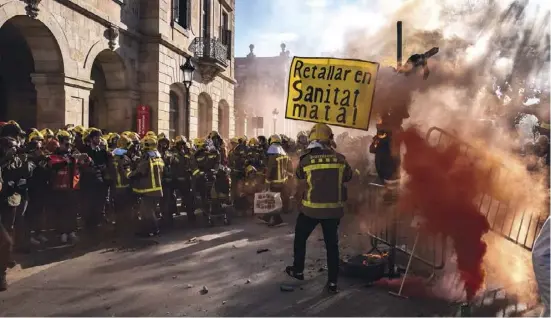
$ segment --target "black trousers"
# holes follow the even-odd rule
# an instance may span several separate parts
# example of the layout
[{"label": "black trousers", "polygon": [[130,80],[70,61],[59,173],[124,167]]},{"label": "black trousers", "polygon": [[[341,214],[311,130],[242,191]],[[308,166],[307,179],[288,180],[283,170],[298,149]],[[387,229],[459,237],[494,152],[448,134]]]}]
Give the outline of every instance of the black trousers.
[{"label": "black trousers", "polygon": [[297,218],[295,230],[294,247],[294,262],[293,266],[296,272],[301,273],[304,271],[305,262],[306,246],[307,239],[318,224],[321,224],[326,248],[327,254],[328,282],[333,283],[337,283],[339,267],[338,227],[340,223],[340,219],[318,219],[312,218],[300,213]]}]

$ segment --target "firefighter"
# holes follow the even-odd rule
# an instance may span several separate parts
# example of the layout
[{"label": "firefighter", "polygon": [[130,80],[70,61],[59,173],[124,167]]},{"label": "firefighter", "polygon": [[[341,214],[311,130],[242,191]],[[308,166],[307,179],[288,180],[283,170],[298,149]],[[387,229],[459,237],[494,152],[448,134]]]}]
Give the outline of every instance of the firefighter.
[{"label": "firefighter", "polygon": [[173,154],[170,150],[169,152],[170,140],[162,133],[157,136],[150,134],[145,136],[149,138],[157,138],[158,146],[158,150],[164,163],[163,176],[162,181],[163,179],[163,195],[160,201],[160,214],[161,214],[163,223],[167,226],[172,226],[174,217],[177,212],[177,203],[175,193],[175,188],[173,181],[171,167],[171,163],[173,159]]},{"label": "firefighter", "polygon": [[253,137],[249,140],[246,155],[246,164],[254,166],[257,171],[262,173],[265,167],[265,154],[260,145],[257,139]]},{"label": "firefighter", "polygon": [[[26,157],[18,154],[18,143],[16,139],[2,136],[0,139],[0,166],[2,187],[0,191],[0,291],[7,290],[6,273],[7,269],[16,266],[12,256],[12,252],[14,241],[14,226],[17,214],[17,210],[21,203],[22,197],[22,190],[21,185],[31,176],[34,165],[26,161]],[[3,128],[2,135],[8,133],[3,129],[12,124],[6,124]],[[20,129],[15,131],[19,133]]]},{"label": "firefighter", "polygon": [[141,142],[140,146],[142,153],[137,163],[137,167],[129,175],[131,181],[133,192],[141,196],[139,211],[141,218],[141,227],[138,234],[145,236],[153,236],[159,233],[158,223],[156,215],[156,207],[163,195],[162,182],[162,178],[164,167],[163,159],[157,149],[158,144],[156,137],[144,137]]},{"label": "firefighter", "polygon": [[[269,186],[270,191],[276,192],[280,192],[283,206],[281,212],[285,213],[289,213],[289,192],[287,187],[287,183],[292,166],[290,159],[282,146],[282,141],[279,135],[272,135],[269,140],[269,145],[266,158],[266,182]],[[280,213],[274,213],[262,216],[261,219],[266,222],[271,226],[276,226],[283,223]]]},{"label": "firefighter", "polygon": [[51,153],[49,156],[48,165],[50,176],[49,180],[50,188],[48,208],[49,208],[49,214],[56,222],[55,227],[58,231],[60,241],[64,244],[70,242],[75,243],[79,240],[76,233],[77,229],[77,202],[80,198],[78,195],[80,171],[83,165],[88,166],[90,163],[89,157],[85,154],[73,154],[70,147],[69,137],[61,133],[58,133],[58,138],[49,141],[47,147]]},{"label": "firefighter", "polygon": [[262,135],[261,135],[259,136],[258,137],[259,146],[266,154],[266,152],[268,148],[268,143],[266,137]]},{"label": "firefighter", "polygon": [[50,141],[51,139],[55,138],[55,134],[54,133],[51,129],[46,128],[40,131],[40,132],[44,138],[44,140],[46,143]]},{"label": "firefighter", "polygon": [[111,152],[118,148],[118,140],[120,139],[120,135],[116,133],[111,133],[107,136],[108,146],[108,150]]},{"label": "firefighter", "polygon": [[105,178],[109,157],[106,150],[100,147],[102,132],[96,128],[89,128],[83,136],[85,145],[83,153],[87,154],[90,159],[90,164],[81,171],[81,177],[80,184],[84,200],[83,211],[83,218],[85,222],[85,226],[90,234],[96,234],[95,228],[99,226],[103,216],[108,187]]},{"label": "firefighter", "polygon": [[[29,133],[26,145],[26,152],[29,159],[34,163],[35,167],[32,178],[29,179],[28,190],[30,200],[24,218],[25,222],[25,233],[28,238],[28,242],[34,245],[38,245],[48,242],[47,238],[43,235],[42,231],[44,226],[46,201],[49,195],[49,181],[48,158],[45,153],[43,146],[44,138],[40,132],[35,129]],[[31,231],[35,234],[31,237]]]},{"label": "firefighter", "polygon": [[337,283],[339,264],[338,227],[343,216],[347,195],[344,183],[352,179],[352,171],[344,156],[332,149],[333,132],[327,124],[315,124],[309,134],[309,144],[307,152],[301,157],[296,172],[297,179],[301,180],[301,186],[305,187],[301,209],[296,221],[294,245],[294,262],[292,266],[288,266],[285,271],[290,276],[300,280],[304,279],[304,268],[307,239],[318,224],[321,224],[327,253],[328,278],[327,287],[328,291],[334,293],[338,292]]},{"label": "firefighter", "polygon": [[132,142],[130,138],[126,136],[121,136],[117,141],[116,147],[113,151],[113,159],[108,163],[109,174],[111,175],[111,179],[114,180],[112,194],[114,202],[117,235],[125,236],[134,230],[134,220],[132,208],[134,203],[134,196],[130,187],[129,177],[131,170],[131,160],[128,156],[128,148],[131,146]]},{"label": "firefighter", "polygon": [[245,176],[245,163],[246,163],[248,147],[243,141],[246,138],[242,137],[237,139],[237,144],[234,149],[230,152],[228,161],[228,165],[231,170],[230,173],[231,182],[232,184],[231,195],[234,201],[234,205],[237,210],[242,210],[244,207],[244,201],[239,199],[244,197],[237,192],[240,187],[240,183],[244,181],[243,180]]},{"label": "firefighter", "polygon": [[173,149],[173,157],[170,168],[172,175],[174,188],[177,189],[181,196],[182,202],[189,222],[196,222],[195,209],[195,197],[192,190],[192,174],[196,167],[194,159],[191,153],[190,145],[189,144],[184,136],[176,136]]},{"label": "firefighter", "polygon": [[297,135],[296,149],[296,153],[299,158],[304,154],[308,145],[308,137],[306,132],[304,131],[300,131]]}]

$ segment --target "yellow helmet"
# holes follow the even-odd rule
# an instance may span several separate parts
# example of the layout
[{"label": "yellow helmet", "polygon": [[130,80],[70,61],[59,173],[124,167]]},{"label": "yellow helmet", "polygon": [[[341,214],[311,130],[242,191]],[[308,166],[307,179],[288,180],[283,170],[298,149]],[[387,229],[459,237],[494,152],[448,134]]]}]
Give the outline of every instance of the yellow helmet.
[{"label": "yellow helmet", "polygon": [[157,134],[156,134],[152,131],[148,131],[145,135],[144,137],[152,137],[157,138]]},{"label": "yellow helmet", "polygon": [[55,137],[55,135],[53,131],[50,129],[46,128],[40,131],[40,132],[43,136],[43,137],[47,138],[51,138]]},{"label": "yellow helmet", "polygon": [[69,138],[69,139],[71,138],[71,134],[68,131],[64,130],[59,130],[56,135],[55,137],[59,140],[61,138]]},{"label": "yellow helmet", "polygon": [[157,149],[158,142],[156,137],[149,136],[145,136],[141,141],[141,148],[146,151],[158,150]]},{"label": "yellow helmet", "polygon": [[199,148],[203,148],[205,146],[206,142],[204,138],[195,138],[193,141],[194,146],[199,149]]},{"label": "yellow helmet", "polygon": [[179,135],[175,137],[174,142],[175,143],[183,142],[187,142],[187,141],[186,137],[182,135]]},{"label": "yellow helmet", "polygon": [[233,144],[238,144],[239,142],[239,138],[237,137],[233,137],[230,139],[230,143]]},{"label": "yellow helmet", "polygon": [[101,129],[100,131],[99,129],[92,127],[91,127],[84,131],[84,132],[82,136],[83,140],[84,139],[88,138],[91,134],[99,134],[100,138],[102,135]]},{"label": "yellow helmet", "polygon": [[128,136],[124,135],[122,135],[117,141],[117,145],[116,143],[117,148],[126,149],[128,149],[132,141]]},{"label": "yellow helmet", "polygon": [[132,137],[130,138],[134,141],[140,141],[140,135],[136,132],[132,132]]},{"label": "yellow helmet", "polygon": [[37,130],[35,129],[29,133],[28,138],[28,142],[34,141],[35,140],[39,141],[40,140],[44,140],[44,136]]},{"label": "yellow helmet", "polygon": [[133,133],[130,131],[125,131],[121,133],[121,136],[125,136],[129,138],[131,137]]},{"label": "yellow helmet", "polygon": [[166,135],[164,133],[160,133],[156,136],[158,140],[162,139],[167,139]]},{"label": "yellow helmet", "polygon": [[72,130],[76,133],[82,135],[84,134],[85,130],[83,126],[77,125],[79,126],[74,127]]},{"label": "yellow helmet", "polygon": [[108,134],[107,137],[107,141],[110,143],[115,143],[116,141],[116,140],[120,139],[120,135],[116,133],[113,132],[113,133]]},{"label": "yellow helmet", "polygon": [[100,137],[100,145],[105,146],[109,145],[108,144],[108,140],[104,137]]},{"label": "yellow helmet", "polygon": [[253,137],[253,138],[250,139],[248,143],[248,146],[255,147],[253,146],[258,146],[259,144],[258,140],[257,139]]},{"label": "yellow helmet", "polygon": [[308,137],[309,141],[318,140],[316,141],[327,142],[332,141],[333,137],[332,129],[326,124],[320,123],[316,123],[312,128],[310,132]]},{"label": "yellow helmet", "polygon": [[274,143],[281,143],[281,137],[279,135],[275,134],[271,136],[270,135],[269,142],[270,145]]}]

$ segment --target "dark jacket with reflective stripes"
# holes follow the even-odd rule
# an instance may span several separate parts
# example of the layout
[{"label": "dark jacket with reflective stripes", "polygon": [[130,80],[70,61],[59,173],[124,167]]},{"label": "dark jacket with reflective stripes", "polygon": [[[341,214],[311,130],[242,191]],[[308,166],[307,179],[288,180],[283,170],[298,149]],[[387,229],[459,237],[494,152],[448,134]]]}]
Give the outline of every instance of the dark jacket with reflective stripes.
[{"label": "dark jacket with reflective stripes", "polygon": [[303,193],[301,212],[310,217],[320,219],[341,218],[344,214],[344,208],[347,197],[347,192],[344,183],[350,181],[353,173],[351,168],[342,154],[336,152],[332,149],[313,148],[307,151],[300,159],[299,165],[296,170],[296,178],[306,181],[305,190]]},{"label": "dark jacket with reflective stripes", "polygon": [[280,154],[267,154],[266,159],[266,182],[274,184],[284,184],[287,180],[290,175],[292,176],[292,163],[289,156]]},{"label": "dark jacket with reflective stripes", "polygon": [[164,167],[164,161],[158,152],[155,156],[144,155],[139,161],[136,169],[130,173],[129,177],[132,181],[132,190],[136,193],[141,195],[159,197],[163,197],[162,188],[162,179]]}]

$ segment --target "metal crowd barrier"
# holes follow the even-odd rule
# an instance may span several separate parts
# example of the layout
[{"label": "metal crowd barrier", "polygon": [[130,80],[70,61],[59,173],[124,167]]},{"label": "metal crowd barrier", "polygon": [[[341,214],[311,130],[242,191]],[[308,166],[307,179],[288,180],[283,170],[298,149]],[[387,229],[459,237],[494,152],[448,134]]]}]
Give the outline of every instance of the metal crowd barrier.
[{"label": "metal crowd barrier", "polygon": [[[535,240],[545,220],[546,219],[534,214],[538,211],[529,211],[518,207],[516,202],[512,202],[507,198],[496,198],[490,193],[486,192],[481,195],[478,204],[480,212],[487,217],[492,231],[497,234],[531,252]],[[435,146],[448,145],[452,143],[459,144],[462,154],[468,157],[475,155],[468,150],[475,149],[466,142],[438,127],[432,127],[428,130],[426,139],[430,142],[436,140]],[[501,183],[509,182],[507,179],[509,172],[501,163],[488,168],[488,178],[496,178]]]},{"label": "metal crowd barrier", "polygon": [[411,225],[417,213],[406,213],[397,211],[395,202],[397,198],[385,198],[385,187],[379,184],[371,183],[368,186],[367,206],[366,210],[370,211],[368,219],[368,234],[371,239],[372,250],[380,251],[385,248],[389,248],[389,276],[395,275],[394,271],[395,259],[395,252],[401,252],[408,256],[412,256],[414,260],[427,266],[430,270],[430,277],[434,276],[436,270],[443,269],[445,265],[447,242],[446,238],[439,236],[424,236],[421,232],[414,252],[412,250],[417,232],[416,228]]},{"label": "metal crowd barrier", "polygon": [[[394,202],[385,198],[386,189],[383,185],[372,183],[368,185],[366,210],[369,211],[368,224],[368,234],[371,238],[372,250],[379,251],[383,248],[389,248],[389,275],[394,275],[395,252],[399,251],[432,269],[431,277],[433,277],[436,271],[444,268],[446,261],[449,244],[447,238],[441,236],[431,237],[420,236],[415,251],[411,250],[418,230],[411,225],[416,213],[398,213]],[[531,252],[535,240],[545,220],[526,210],[519,209],[514,202],[496,198],[489,193],[484,193],[477,199],[480,212],[488,219],[491,231]],[[448,146],[452,144],[458,144],[461,155],[477,160],[473,146],[454,135],[438,127],[432,127],[427,131],[426,140],[434,146]],[[503,178],[499,182],[506,182],[508,171],[502,164],[496,164],[488,169],[488,178]]]}]

